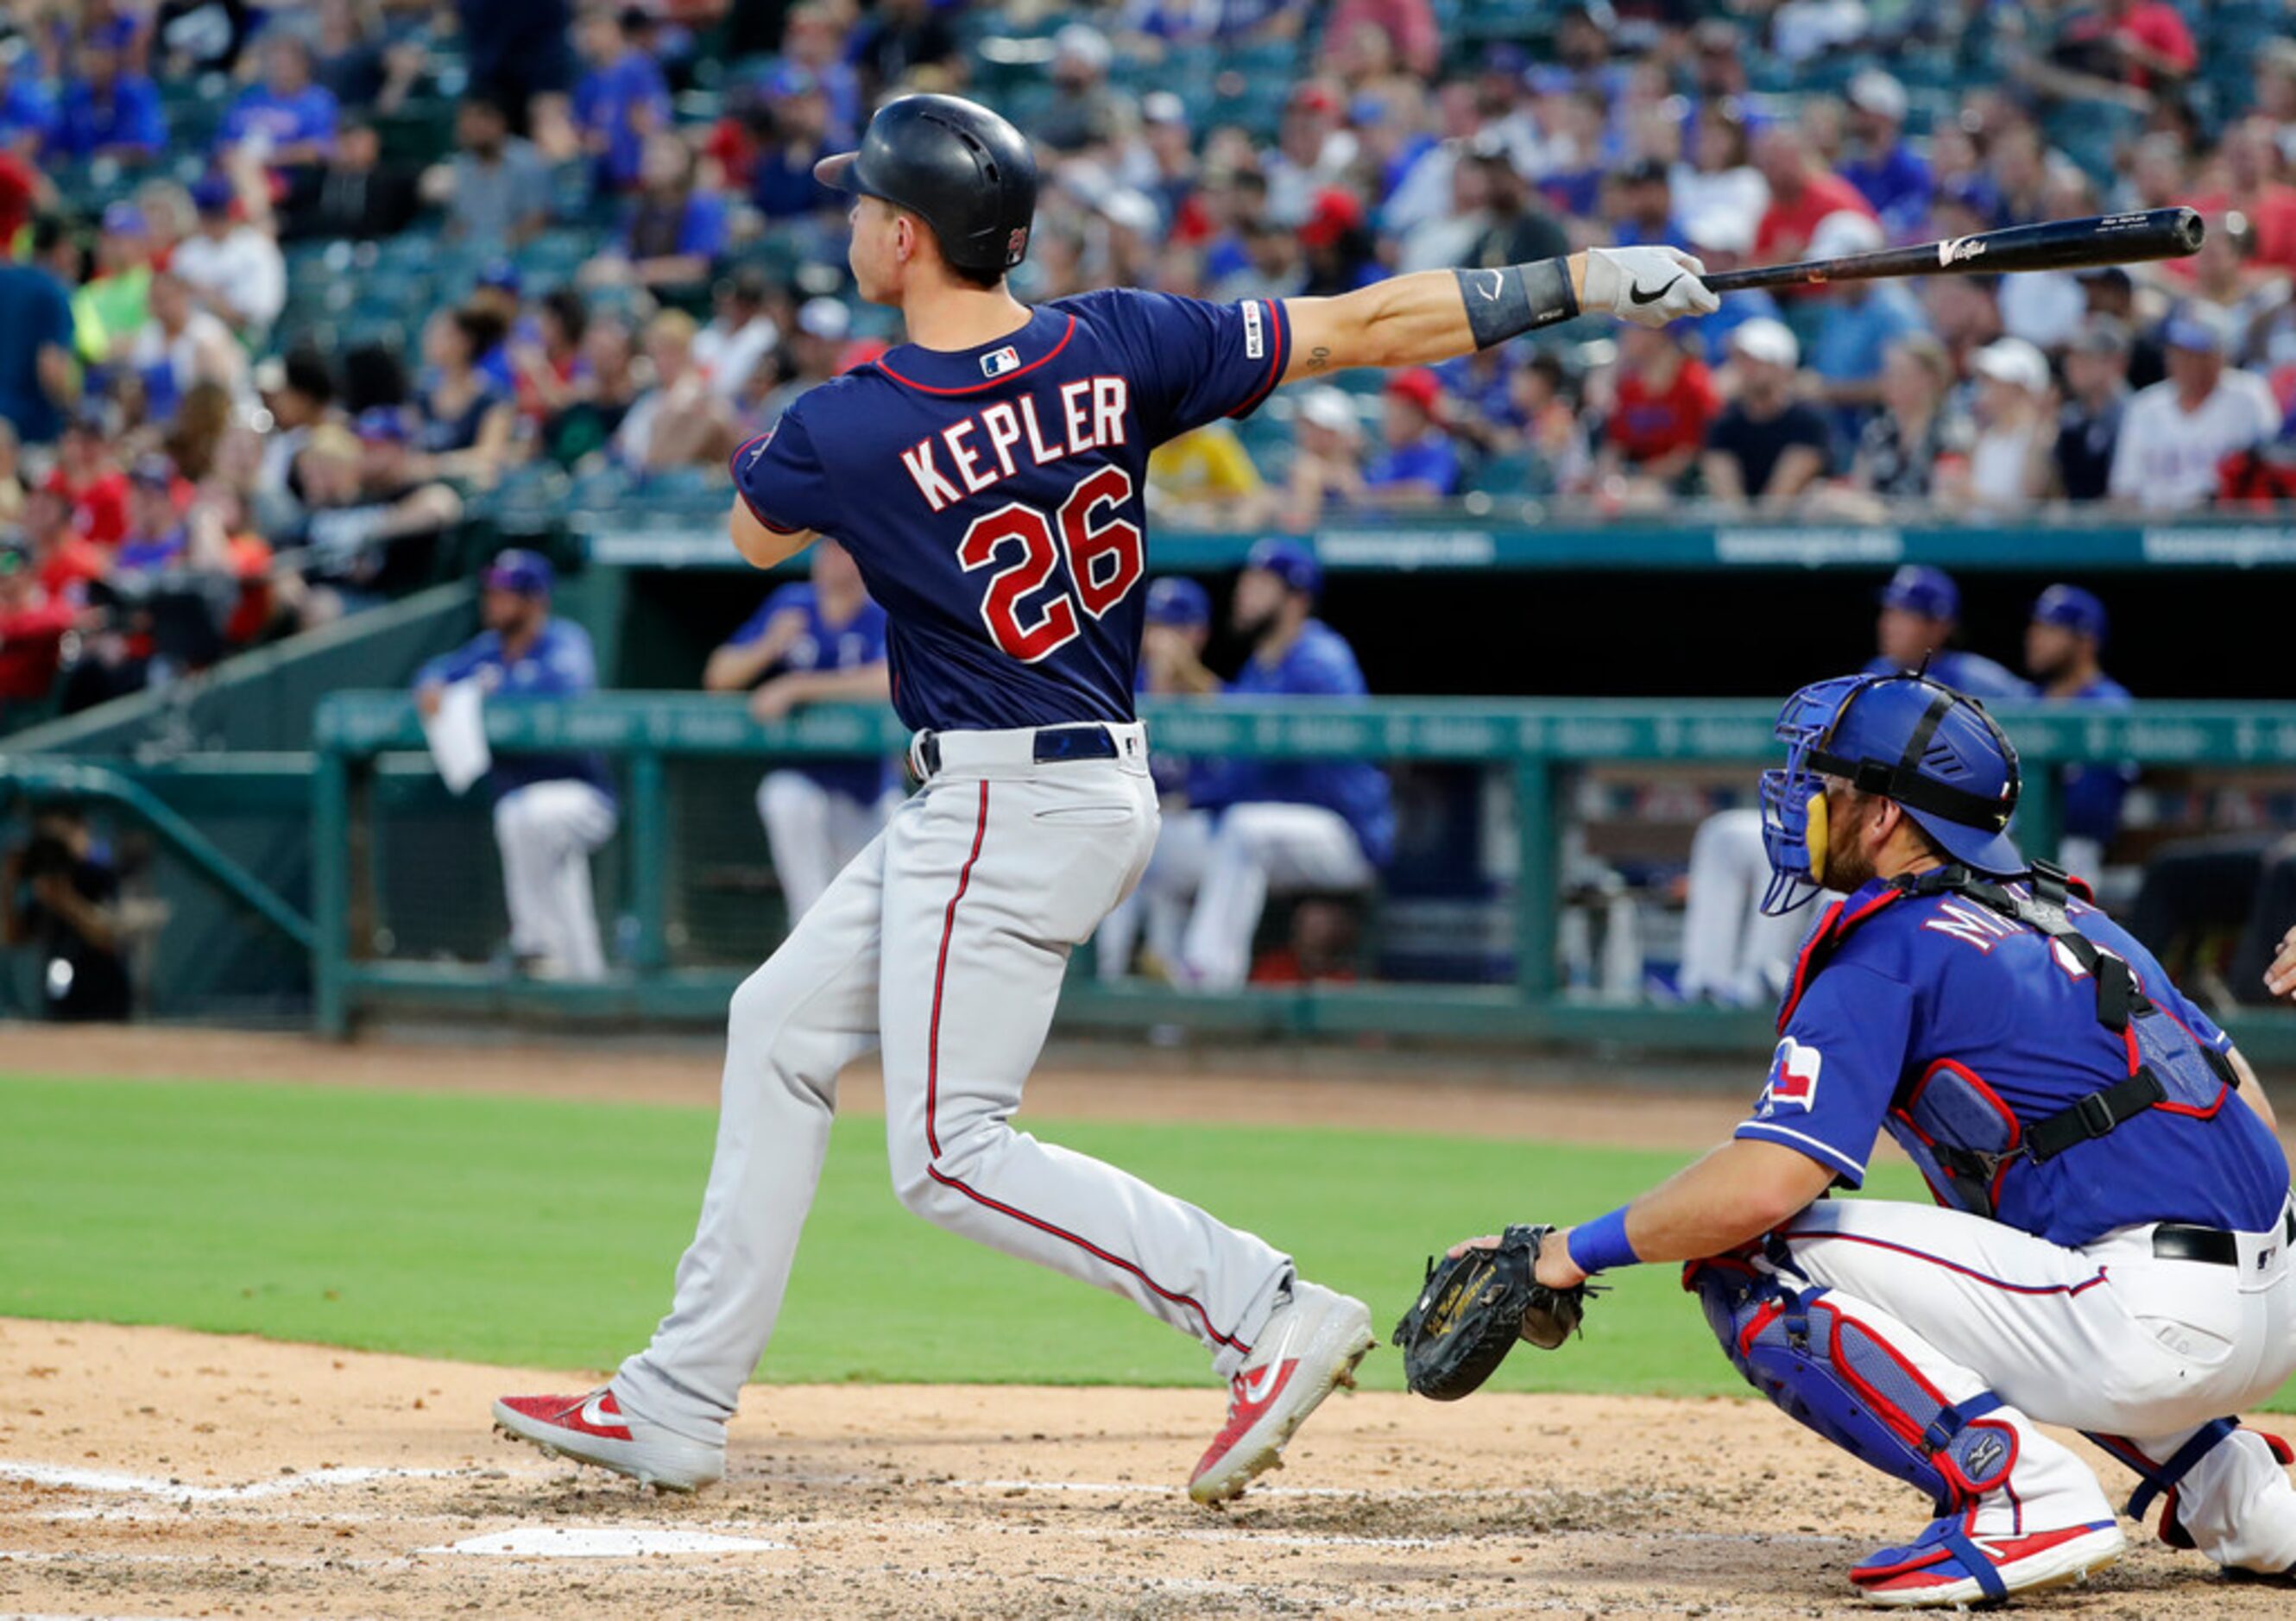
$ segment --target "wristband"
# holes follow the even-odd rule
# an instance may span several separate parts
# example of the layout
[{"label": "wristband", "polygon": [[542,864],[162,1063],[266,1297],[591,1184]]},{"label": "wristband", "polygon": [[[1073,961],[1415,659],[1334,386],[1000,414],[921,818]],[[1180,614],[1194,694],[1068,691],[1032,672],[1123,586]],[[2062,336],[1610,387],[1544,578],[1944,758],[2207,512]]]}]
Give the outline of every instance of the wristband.
[{"label": "wristband", "polygon": [[1477,349],[1488,348],[1523,332],[1570,319],[1581,312],[1572,284],[1568,262],[1562,258],[1551,258],[1521,266],[1455,271]]},{"label": "wristband", "polygon": [[1627,1207],[1622,1208],[1572,1229],[1566,1245],[1571,1262],[1583,1272],[1591,1274],[1637,1264],[1640,1260],[1627,1235]]}]

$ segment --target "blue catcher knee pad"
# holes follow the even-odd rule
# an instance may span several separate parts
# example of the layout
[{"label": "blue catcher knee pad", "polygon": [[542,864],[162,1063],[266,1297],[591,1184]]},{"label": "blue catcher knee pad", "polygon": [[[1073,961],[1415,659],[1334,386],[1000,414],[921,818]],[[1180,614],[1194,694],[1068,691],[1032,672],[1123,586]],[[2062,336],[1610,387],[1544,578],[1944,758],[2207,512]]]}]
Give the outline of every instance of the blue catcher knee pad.
[{"label": "blue catcher knee pad", "polygon": [[2006,1421],[1977,1422],[2004,1404],[1989,1391],[1958,1404],[1950,1403],[1847,1300],[1823,1288],[1796,1290],[1781,1279],[1742,1261],[1725,1258],[1694,1263],[1685,1270],[1685,1286],[1699,1294],[1710,1325],[1743,1378],[1786,1414],[1859,1459],[1931,1495],[1941,1516],[1965,1508],[2007,1480],[2017,1459],[2018,1434]]}]

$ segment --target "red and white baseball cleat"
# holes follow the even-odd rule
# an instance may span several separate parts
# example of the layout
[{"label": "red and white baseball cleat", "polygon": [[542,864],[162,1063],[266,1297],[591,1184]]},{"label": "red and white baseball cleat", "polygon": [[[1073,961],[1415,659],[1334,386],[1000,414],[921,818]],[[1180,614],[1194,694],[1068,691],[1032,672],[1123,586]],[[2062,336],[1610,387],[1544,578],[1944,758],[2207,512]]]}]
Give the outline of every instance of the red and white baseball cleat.
[{"label": "red and white baseball cleat", "polygon": [[1981,1535],[1965,1532],[1961,1514],[1952,1514],[1933,1522],[1912,1545],[1878,1551],[1851,1572],[1851,1579],[1868,1603],[1897,1607],[1968,1608],[2073,1582],[2112,1562],[2125,1548],[2125,1537],[2116,1523],[2109,1520],[2019,1535]]},{"label": "red and white baseball cleat", "polygon": [[691,1492],[724,1478],[724,1450],[692,1440],[621,1411],[610,1388],[602,1388],[585,1396],[509,1396],[497,1399],[491,1407],[497,1428],[511,1437],[537,1444],[546,1457],[567,1457],[579,1463],[595,1464],[661,1490]]},{"label": "red and white baseball cleat", "polygon": [[1280,1463],[1281,1450],[1299,1427],[1336,1387],[1354,1388],[1353,1371],[1375,1343],[1367,1306],[1363,1302],[1295,1278],[1259,1338],[1250,1358],[1232,1379],[1227,1421],[1199,1463],[1190,1483],[1190,1494],[1198,1503],[1215,1504],[1240,1496],[1252,1478]]}]

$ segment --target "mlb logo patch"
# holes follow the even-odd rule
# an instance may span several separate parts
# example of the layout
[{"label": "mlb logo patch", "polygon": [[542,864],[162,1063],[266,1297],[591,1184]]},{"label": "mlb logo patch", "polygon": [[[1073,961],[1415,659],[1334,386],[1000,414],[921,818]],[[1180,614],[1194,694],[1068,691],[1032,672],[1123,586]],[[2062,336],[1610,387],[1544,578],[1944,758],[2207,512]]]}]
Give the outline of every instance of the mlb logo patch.
[{"label": "mlb logo patch", "polygon": [[1784,1109],[1807,1112],[1813,1108],[1822,1065],[1822,1052],[1814,1046],[1802,1044],[1789,1037],[1779,1043],[1760,1101],[1759,1116],[1765,1118]]},{"label": "mlb logo patch", "polygon": [[1247,358],[1255,360],[1266,358],[1265,334],[1261,306],[1256,300],[1243,303],[1242,308]]},{"label": "mlb logo patch", "polygon": [[998,349],[982,357],[980,364],[986,377],[993,379],[1019,369],[1021,363],[1015,348],[1008,346]]}]

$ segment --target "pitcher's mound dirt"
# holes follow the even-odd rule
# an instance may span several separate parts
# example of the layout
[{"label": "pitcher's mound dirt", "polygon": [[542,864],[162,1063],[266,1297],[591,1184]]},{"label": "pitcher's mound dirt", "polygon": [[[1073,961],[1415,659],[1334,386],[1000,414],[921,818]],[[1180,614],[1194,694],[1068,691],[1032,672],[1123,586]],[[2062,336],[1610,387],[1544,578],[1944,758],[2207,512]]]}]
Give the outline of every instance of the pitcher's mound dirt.
[{"label": "pitcher's mound dirt", "polygon": [[[655,1497],[489,1436],[486,1403],[500,1392],[583,1388],[588,1376],[501,1370],[155,1329],[0,1321],[0,1612],[122,1616],[437,1616],[913,1617],[1668,1614],[1797,1617],[1849,1611],[1842,1571],[1854,1558],[1922,1523],[1923,1505],[1751,1403],[1484,1396],[1447,1407],[1379,1393],[1331,1402],[1295,1442],[1292,1464],[1225,1513],[1195,1509],[1178,1487],[1221,1417],[1218,1390],[760,1386],[734,1430],[728,1481],[697,1498]],[[2287,1616],[2291,1593],[2233,1586],[2147,1538],[2089,1587],[2034,1601],[2042,1613],[2085,1617]]]}]

